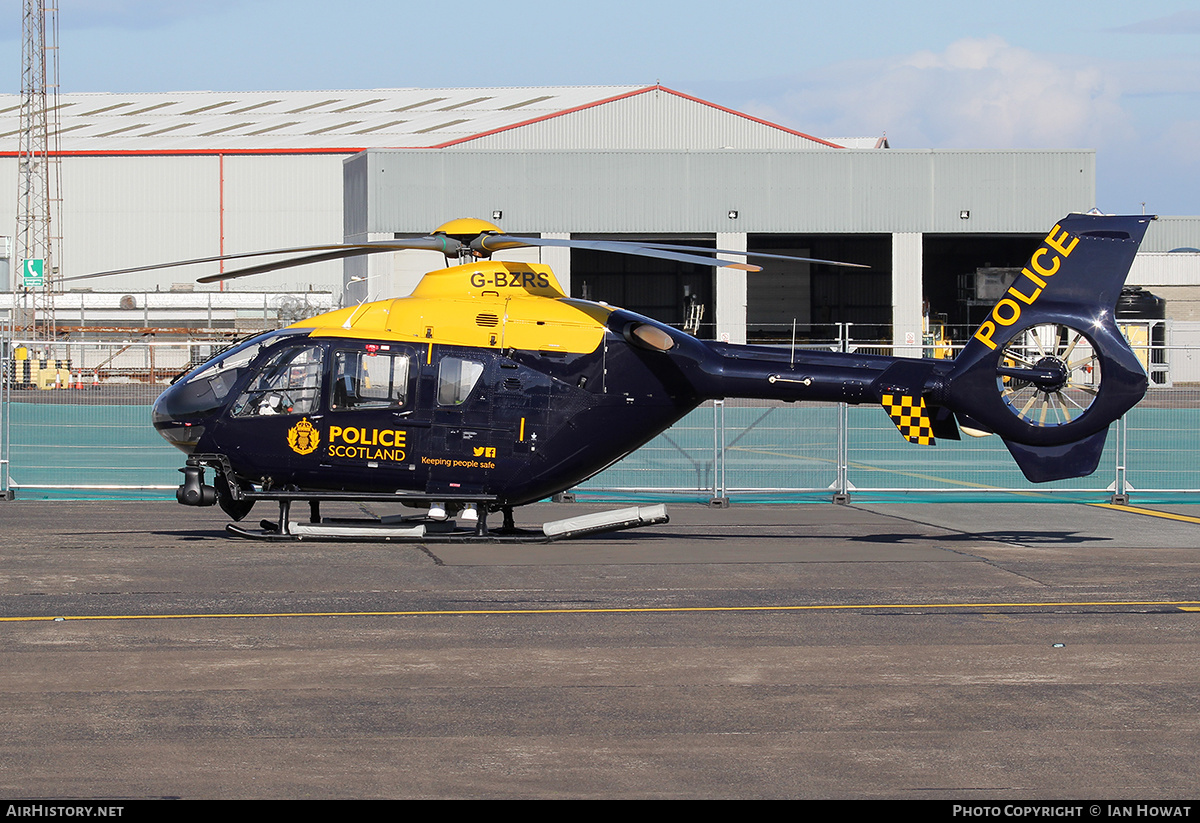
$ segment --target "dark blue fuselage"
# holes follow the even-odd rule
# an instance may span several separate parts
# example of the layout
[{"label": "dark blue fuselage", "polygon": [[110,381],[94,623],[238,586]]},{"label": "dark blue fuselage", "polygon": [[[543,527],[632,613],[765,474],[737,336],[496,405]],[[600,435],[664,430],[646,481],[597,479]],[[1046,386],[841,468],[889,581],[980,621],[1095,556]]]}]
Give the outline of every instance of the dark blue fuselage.
[{"label": "dark blue fuselage", "polygon": [[[222,456],[239,483],[273,489],[478,495],[496,499],[496,507],[522,505],[574,486],[638,448],[707,399],[730,396],[801,400],[871,401],[871,384],[895,358],[783,350],[703,342],[633,313],[617,311],[611,315],[602,345],[589,354],[510,350],[315,337],[290,328],[260,336],[184,375],[159,398],[153,416],[161,434],[190,454]],[[624,332],[633,325],[648,325],[670,335],[669,351],[642,345]],[[378,376],[388,373],[388,392]]]}]

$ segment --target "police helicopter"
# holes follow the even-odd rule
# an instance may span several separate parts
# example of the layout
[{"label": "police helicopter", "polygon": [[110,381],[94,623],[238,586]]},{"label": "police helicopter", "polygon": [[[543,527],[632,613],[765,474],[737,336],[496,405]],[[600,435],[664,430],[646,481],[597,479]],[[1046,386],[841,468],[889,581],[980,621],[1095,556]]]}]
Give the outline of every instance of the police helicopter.
[{"label": "police helicopter", "polygon": [[[243,341],[176,378],[153,407],[153,424],[164,438],[188,455],[176,499],[186,506],[218,505],[237,522],[260,500],[278,503],[279,517],[256,530],[230,524],[235,534],[270,539],[546,540],[667,520],[661,506],[551,523],[534,535],[514,528],[513,509],[571,488],[628,455],[706,400],[728,397],[880,404],[907,441],[924,446],[970,434],[998,434],[1030,482],[1088,475],[1098,466],[1108,426],[1140,400],[1147,388],[1147,376],[1114,321],[1114,306],[1151,217],[1072,214],[1055,224],[956,360],[936,360],[708,342],[631,311],[566,295],[549,266],[492,260],[491,253],[524,246],[564,245],[755,270],[752,264],[716,258],[726,252],[668,245],[515,237],[480,219],[454,220],[424,237],[231,255],[167,264],[178,265],[289,252],[300,256],[201,278],[206,283],[312,262],[404,249],[443,251],[448,268],[427,273],[408,297],[368,302],[330,312]],[[321,519],[322,501],[382,501],[422,508],[423,514],[354,524]],[[291,517],[292,502],[310,502],[308,521]],[[504,528],[489,531],[487,517],[502,511]]]}]

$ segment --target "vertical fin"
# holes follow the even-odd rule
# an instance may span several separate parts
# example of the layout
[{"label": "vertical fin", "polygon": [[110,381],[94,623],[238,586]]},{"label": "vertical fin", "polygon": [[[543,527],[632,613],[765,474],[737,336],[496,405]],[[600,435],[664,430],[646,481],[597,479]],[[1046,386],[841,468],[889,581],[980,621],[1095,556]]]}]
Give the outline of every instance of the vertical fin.
[{"label": "vertical fin", "polygon": [[[937,400],[953,409],[961,422],[969,417],[972,430],[994,432],[1009,442],[1034,447],[1012,455],[1018,460],[1057,462],[1070,455],[1082,475],[1085,462],[1078,459],[1085,443],[1132,407],[1145,393],[1148,379],[1115,322],[1115,305],[1152,215],[1115,216],[1072,214],[1059,221],[1041,241],[1024,268],[959,354]],[[1067,411],[1063,417],[1028,413],[1035,402],[1044,410],[1057,404]],[[1031,402],[1011,403],[1013,385],[1027,386]],[[1050,336],[1070,338],[1066,348],[1039,344]],[[1084,382],[1074,372],[1094,367],[1094,384]],[[1064,390],[1088,395],[1067,408]],[[1082,355],[1069,356],[1078,344],[1095,363],[1084,365]],[[1039,448],[1063,446],[1062,453],[1047,451],[1039,458]],[[1017,352],[1030,350],[1022,362],[1012,362]],[[1047,474],[1059,474],[1060,468],[1046,469]]]},{"label": "vertical fin", "polygon": [[1107,432],[1107,428],[1076,442],[1049,446],[1027,446],[1005,439],[1004,443],[1028,480],[1037,483],[1090,475],[1096,470],[1104,448]]},{"label": "vertical fin", "polygon": [[901,359],[893,363],[874,381],[873,388],[875,395],[901,434],[911,443],[922,445],[935,445],[934,426],[923,396],[926,383],[938,361],[912,360]]}]

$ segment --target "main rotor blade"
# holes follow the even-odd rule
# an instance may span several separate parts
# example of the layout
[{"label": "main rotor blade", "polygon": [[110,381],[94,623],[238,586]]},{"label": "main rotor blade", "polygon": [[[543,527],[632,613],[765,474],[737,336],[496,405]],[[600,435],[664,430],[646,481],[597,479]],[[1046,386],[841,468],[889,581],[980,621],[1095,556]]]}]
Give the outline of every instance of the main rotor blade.
[{"label": "main rotor blade", "polygon": [[824,264],[843,267],[870,268],[869,265],[822,259],[760,252],[701,248],[668,244],[652,243],[640,243],[639,245],[651,248],[673,250],[690,250],[701,253],[726,254],[740,255],[748,257],[755,257]]},{"label": "main rotor blade", "polygon": [[516,237],[499,234],[485,234],[472,240],[470,246],[474,250],[487,254],[508,249],[526,247],[557,247],[578,248],[670,260],[720,268],[730,268],[751,271],[761,271],[761,267],[746,263],[722,260],[700,254],[704,250],[692,249],[690,254],[633,243],[610,241]]},{"label": "main rotor blade", "polygon": [[[323,244],[221,255],[133,267],[62,278],[61,282],[75,281],[230,260],[277,255],[299,255],[311,252],[326,252],[322,254],[285,260],[241,270],[239,276],[345,257],[390,251],[411,250],[428,250],[441,252],[449,257],[455,256],[463,244],[456,239],[443,236],[427,236],[423,237],[370,242],[358,244]],[[206,283],[228,278],[233,272],[203,277],[198,282]]]},{"label": "main rotor blade", "polygon": [[352,248],[326,252],[310,256],[291,258],[285,260],[262,264],[200,277],[196,282],[205,284],[235,279],[291,267],[296,267],[316,263],[356,256],[387,250],[388,249],[373,249]]},{"label": "main rotor blade", "polygon": [[[405,250],[427,250],[440,252],[448,258],[457,257],[466,246],[459,240],[444,234],[355,244],[323,244],[220,255],[112,270],[63,278],[61,283],[171,268],[266,256],[293,255],[285,259],[198,278],[199,283],[213,283],[293,267],[375,253]],[[766,253],[702,248],[668,244],[599,240],[528,238],[499,234],[484,234],[473,239],[468,246],[471,250],[483,255],[514,248],[531,247],[557,247],[578,248],[662,259],[720,268],[761,271],[760,266],[742,262],[717,259],[711,255],[725,254],[799,261],[851,267],[870,268],[860,264]]]},{"label": "main rotor blade", "polygon": [[[703,265],[718,266],[728,266],[730,261],[715,261],[708,255],[725,254],[823,264],[845,267],[871,268],[867,265],[833,260],[760,252],[708,248],[661,243],[629,241],[607,241],[568,239],[523,238],[504,235],[483,235],[472,242],[472,248],[491,253],[505,249],[534,246],[562,246],[669,259],[683,259],[654,253],[658,251],[679,252],[689,256],[700,256],[700,260],[691,259],[684,262],[698,262]],[[747,270],[758,271],[761,267],[752,267]],[[734,268],[744,268],[735,264]]]}]

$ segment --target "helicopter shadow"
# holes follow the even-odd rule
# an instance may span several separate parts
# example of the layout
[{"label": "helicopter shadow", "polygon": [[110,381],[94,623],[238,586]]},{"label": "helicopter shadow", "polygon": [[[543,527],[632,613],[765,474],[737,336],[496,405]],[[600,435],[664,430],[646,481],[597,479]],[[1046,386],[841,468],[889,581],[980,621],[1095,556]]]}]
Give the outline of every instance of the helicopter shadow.
[{"label": "helicopter shadow", "polygon": [[157,537],[169,538],[177,540],[190,541],[210,540],[219,539],[225,539],[229,536],[222,530],[176,530],[168,531],[156,530],[148,533]]},{"label": "helicopter shadow", "polygon": [[889,543],[927,542],[933,540],[940,543],[955,543],[984,541],[1009,544],[1028,545],[1073,545],[1113,540],[1109,537],[1085,535],[1074,531],[1044,531],[1003,530],[999,531],[962,533],[941,535],[935,538],[922,534],[910,534],[898,533],[856,536],[845,538],[853,542]]}]

